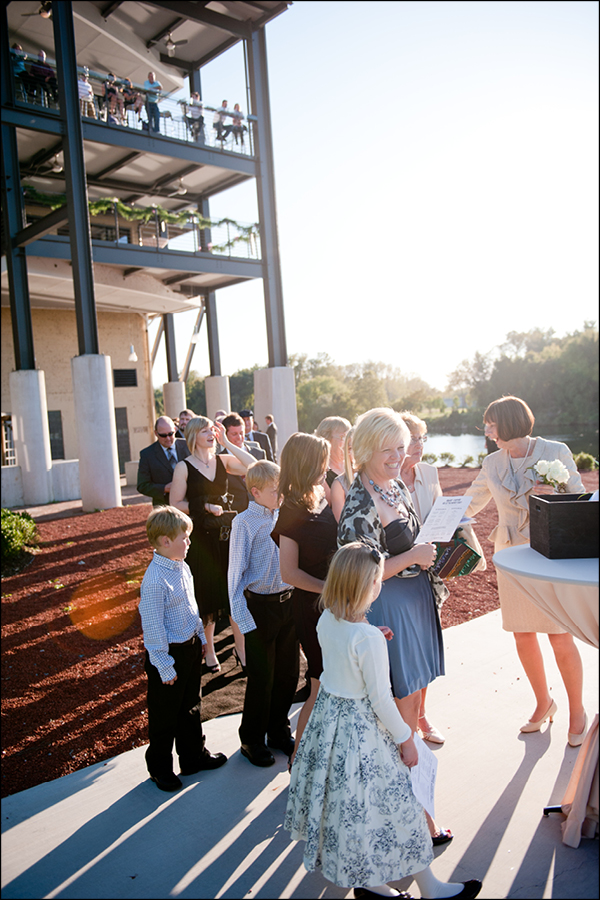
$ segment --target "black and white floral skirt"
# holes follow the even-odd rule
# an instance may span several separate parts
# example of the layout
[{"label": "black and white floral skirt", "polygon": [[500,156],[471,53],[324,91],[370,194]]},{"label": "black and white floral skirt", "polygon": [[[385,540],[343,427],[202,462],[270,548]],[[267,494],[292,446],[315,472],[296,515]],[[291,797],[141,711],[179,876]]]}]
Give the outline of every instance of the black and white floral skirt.
[{"label": "black and white floral skirt", "polygon": [[370,887],[397,880],[425,869],[433,860],[432,843],[422,807],[413,794],[409,769],[404,764],[391,734],[377,718],[368,699],[349,699],[329,694],[321,686],[315,705],[303,734],[292,770],[284,828],[291,832],[292,840],[305,840],[304,864],[308,871],[319,868],[325,878],[341,887]]}]

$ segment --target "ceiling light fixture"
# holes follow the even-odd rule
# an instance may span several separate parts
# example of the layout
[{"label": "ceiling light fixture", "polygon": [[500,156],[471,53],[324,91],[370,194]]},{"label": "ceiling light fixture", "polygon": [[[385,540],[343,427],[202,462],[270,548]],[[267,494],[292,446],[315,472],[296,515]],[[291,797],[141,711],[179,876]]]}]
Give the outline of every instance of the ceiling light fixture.
[{"label": "ceiling light fixture", "polygon": [[51,171],[57,173],[63,172],[63,166],[60,162],[57,153],[53,159]]},{"label": "ceiling light fixture", "polygon": [[138,361],[138,357],[135,351],[134,344],[130,345],[130,352],[128,357],[128,361],[131,362],[136,362]]}]

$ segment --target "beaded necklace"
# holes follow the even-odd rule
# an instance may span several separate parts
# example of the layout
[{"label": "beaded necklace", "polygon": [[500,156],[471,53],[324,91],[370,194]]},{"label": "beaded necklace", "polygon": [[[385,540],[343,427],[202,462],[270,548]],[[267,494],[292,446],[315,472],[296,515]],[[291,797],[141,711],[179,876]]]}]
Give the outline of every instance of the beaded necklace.
[{"label": "beaded necklace", "polygon": [[400,506],[404,507],[404,501],[402,492],[396,483],[387,491],[383,489],[377,484],[373,480],[369,480],[369,483],[373,488],[389,506],[398,511]]}]

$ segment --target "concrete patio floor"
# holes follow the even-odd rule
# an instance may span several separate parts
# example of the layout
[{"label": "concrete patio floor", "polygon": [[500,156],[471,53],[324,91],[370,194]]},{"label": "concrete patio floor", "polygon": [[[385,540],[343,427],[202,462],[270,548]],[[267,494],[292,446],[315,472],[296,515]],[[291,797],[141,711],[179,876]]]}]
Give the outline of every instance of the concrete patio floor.
[{"label": "concrete patio floor", "polygon": [[[239,714],[208,721],[205,726],[209,750],[227,752],[230,761],[220,770],[183,778],[184,789],[172,795],[160,792],[147,776],[143,747],[2,800],[2,898],[352,898],[352,891],[332,886],[317,873],[307,873],[302,866],[302,844],[293,844],[282,827],[288,786],[285,758],[278,752],[275,766],[260,770],[241,757],[237,733]],[[456,834],[452,842],[437,849],[433,870],[440,879],[459,881],[474,877],[484,880],[481,898],[598,898],[598,840],[583,839],[577,850],[561,844],[561,813],[543,817],[544,806],[560,803],[579,750],[567,746],[567,700],[547,638],[541,639],[548,675],[559,710],[553,724],[534,734],[519,735],[519,727],[533,709],[531,691],[517,660],[512,635],[502,631],[499,611],[444,631],[447,674],[428,691],[429,719],[448,737],[435,751],[439,760],[435,819]],[[590,720],[598,709],[598,651],[578,642],[585,668],[585,702]],[[395,885],[419,896],[417,885],[406,878]]]}]

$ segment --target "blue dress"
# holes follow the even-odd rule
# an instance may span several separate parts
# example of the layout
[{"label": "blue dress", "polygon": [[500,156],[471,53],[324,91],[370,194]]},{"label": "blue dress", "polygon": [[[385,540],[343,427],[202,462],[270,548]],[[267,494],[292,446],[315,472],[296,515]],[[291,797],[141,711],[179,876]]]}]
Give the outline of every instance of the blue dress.
[{"label": "blue dress", "polygon": [[[367,616],[369,623],[376,626],[387,625],[394,633],[394,637],[387,645],[390,662],[390,678],[394,696],[401,699],[425,687],[440,675],[444,675],[444,653],[440,620],[432,588],[426,571],[420,570],[419,574],[413,577],[393,576],[383,582],[381,593],[372,606]],[[420,526],[416,514],[409,507],[407,520],[395,520],[384,528],[387,550],[393,556],[411,549],[417,539]]]}]

